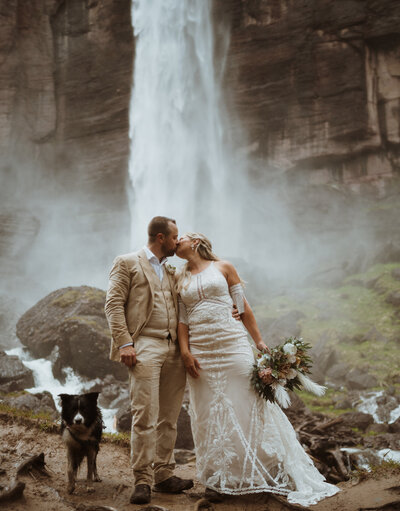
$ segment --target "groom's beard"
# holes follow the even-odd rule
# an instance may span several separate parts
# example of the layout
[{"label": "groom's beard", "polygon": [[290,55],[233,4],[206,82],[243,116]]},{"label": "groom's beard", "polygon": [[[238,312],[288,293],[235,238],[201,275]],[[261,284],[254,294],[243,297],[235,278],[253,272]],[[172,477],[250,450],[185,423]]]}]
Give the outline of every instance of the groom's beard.
[{"label": "groom's beard", "polygon": [[163,256],[166,257],[171,257],[175,255],[176,249],[175,247],[175,249],[165,250],[163,250]]}]

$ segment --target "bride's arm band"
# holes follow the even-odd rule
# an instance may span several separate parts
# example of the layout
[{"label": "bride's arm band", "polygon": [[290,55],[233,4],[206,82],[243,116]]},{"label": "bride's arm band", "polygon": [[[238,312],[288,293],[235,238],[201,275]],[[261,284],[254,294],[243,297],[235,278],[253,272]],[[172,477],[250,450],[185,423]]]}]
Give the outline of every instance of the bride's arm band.
[{"label": "bride's arm band", "polygon": [[245,297],[243,288],[242,284],[238,283],[230,287],[229,290],[232,299],[234,304],[238,310],[239,314],[241,314],[245,312]]}]

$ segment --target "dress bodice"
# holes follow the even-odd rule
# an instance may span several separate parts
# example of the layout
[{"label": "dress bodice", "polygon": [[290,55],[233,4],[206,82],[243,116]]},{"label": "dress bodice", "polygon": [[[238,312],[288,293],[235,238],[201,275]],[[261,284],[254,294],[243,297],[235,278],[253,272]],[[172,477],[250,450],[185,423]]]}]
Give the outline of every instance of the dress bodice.
[{"label": "dress bodice", "polygon": [[189,282],[184,282],[180,295],[182,301],[186,309],[189,316],[194,310],[198,306],[205,302],[230,309],[233,303],[229,291],[228,285],[224,276],[215,266],[213,260],[204,270],[199,273],[189,277]]}]

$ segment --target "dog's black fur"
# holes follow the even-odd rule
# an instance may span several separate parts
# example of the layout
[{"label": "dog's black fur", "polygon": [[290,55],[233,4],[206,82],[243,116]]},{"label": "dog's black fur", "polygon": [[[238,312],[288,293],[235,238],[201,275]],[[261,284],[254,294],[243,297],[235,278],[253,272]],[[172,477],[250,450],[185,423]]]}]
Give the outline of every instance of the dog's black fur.
[{"label": "dog's black fur", "polygon": [[103,425],[101,412],[97,405],[98,392],[77,395],[60,394],[61,404],[61,420],[62,418],[61,430],[62,438],[67,448],[68,470],[68,493],[74,493],[77,471],[85,456],[87,459],[87,491],[94,491],[93,485],[93,481],[101,481],[97,472],[96,460],[102,433]]}]

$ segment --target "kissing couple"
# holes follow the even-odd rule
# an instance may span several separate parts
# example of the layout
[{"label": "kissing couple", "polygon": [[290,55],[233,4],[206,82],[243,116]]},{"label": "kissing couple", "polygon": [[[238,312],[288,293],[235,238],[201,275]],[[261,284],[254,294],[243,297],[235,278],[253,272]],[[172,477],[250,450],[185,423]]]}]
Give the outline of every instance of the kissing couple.
[{"label": "kissing couple", "polygon": [[[105,309],[112,336],[110,358],[128,366],[132,417],[131,442],[131,460],[135,486],[129,501],[134,504],[150,503],[151,490],[168,493],[179,493],[192,487],[193,481],[173,476],[175,466],[173,452],[177,431],[177,423],[187,379],[189,384],[191,424],[195,446],[197,479],[205,488],[205,499],[216,502],[222,499],[223,494],[235,495],[268,492],[286,496],[289,502],[309,506],[339,491],[337,487],[327,483],[297,440],[294,429],[278,405],[265,401],[251,388],[250,377],[254,362],[253,350],[247,336],[248,332],[259,350],[269,349],[264,343],[251,308],[245,297],[241,280],[235,268],[230,262],[221,260],[213,253],[210,241],[201,233],[187,233],[179,238],[175,220],[157,215],[148,225],[148,244],[139,251],[116,257],[110,273]],[[188,261],[178,273],[167,262],[167,257],[175,255]]]}]

